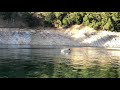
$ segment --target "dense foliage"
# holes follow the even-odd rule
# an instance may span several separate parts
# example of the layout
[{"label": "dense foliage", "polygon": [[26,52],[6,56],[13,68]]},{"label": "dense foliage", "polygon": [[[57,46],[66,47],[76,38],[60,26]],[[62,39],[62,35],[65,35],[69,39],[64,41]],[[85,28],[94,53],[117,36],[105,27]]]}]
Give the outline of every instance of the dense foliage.
[{"label": "dense foliage", "polygon": [[2,17],[2,18],[6,20],[7,19],[11,20],[11,18],[14,19],[12,18],[18,17],[22,19],[23,19],[24,22],[27,23],[28,26],[31,27],[43,26],[46,27],[68,27],[75,24],[83,24],[93,28],[97,30],[98,30],[102,29],[100,30],[116,31],[120,31],[120,23],[119,25],[120,19],[120,12],[1,12],[0,14]]}]

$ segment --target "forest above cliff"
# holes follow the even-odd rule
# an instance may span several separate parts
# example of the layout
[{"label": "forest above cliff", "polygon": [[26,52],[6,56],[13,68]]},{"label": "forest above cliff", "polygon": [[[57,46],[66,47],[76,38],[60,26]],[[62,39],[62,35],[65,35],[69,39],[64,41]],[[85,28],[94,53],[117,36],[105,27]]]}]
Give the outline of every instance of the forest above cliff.
[{"label": "forest above cliff", "polygon": [[[97,30],[115,31],[119,32],[120,30],[120,12],[0,12],[0,18],[4,20],[4,21],[11,22],[13,23],[13,27],[16,26],[15,24],[19,22],[23,22],[18,24],[19,27],[28,27],[33,28],[42,27],[46,28],[44,27],[51,27],[58,28],[62,27],[63,28],[67,28],[73,25],[78,25],[82,24],[88,26]],[[5,25],[6,27],[10,25]]]}]

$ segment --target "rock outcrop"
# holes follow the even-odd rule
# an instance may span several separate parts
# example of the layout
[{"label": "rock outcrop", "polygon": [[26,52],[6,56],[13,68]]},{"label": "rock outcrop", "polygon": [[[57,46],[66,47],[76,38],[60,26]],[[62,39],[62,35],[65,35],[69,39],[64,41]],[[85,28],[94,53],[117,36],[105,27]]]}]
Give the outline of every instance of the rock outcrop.
[{"label": "rock outcrop", "polygon": [[77,46],[90,46],[107,47],[120,47],[120,33],[118,32],[99,31],[94,30],[91,28],[86,27],[82,28],[72,28],[74,27],[67,29],[51,30],[53,29],[37,30],[27,29],[11,28],[1,28],[0,31],[0,44],[22,44],[39,45],[60,45]]}]

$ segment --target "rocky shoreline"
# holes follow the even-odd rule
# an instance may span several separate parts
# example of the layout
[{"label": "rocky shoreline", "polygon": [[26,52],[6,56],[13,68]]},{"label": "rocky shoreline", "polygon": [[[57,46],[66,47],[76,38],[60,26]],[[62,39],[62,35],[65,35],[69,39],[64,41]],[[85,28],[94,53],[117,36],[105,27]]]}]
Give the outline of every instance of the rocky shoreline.
[{"label": "rocky shoreline", "polygon": [[119,48],[120,46],[120,33],[118,32],[99,31],[94,30],[91,28],[86,27],[82,28],[79,28],[79,26],[74,27],[75,28],[62,29],[57,30],[59,29],[52,30],[54,29],[36,30],[28,29],[10,28],[1,28],[0,31],[0,44],[22,44],[39,45],[58,45],[77,46],[81,46],[104,47],[115,47]]}]

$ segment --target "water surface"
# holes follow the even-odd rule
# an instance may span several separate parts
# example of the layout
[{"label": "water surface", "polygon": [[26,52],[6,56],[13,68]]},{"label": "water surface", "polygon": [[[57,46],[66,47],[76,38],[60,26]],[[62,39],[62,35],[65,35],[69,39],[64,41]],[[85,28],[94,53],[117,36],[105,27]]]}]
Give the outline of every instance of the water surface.
[{"label": "water surface", "polygon": [[66,46],[42,46],[18,45],[0,45],[0,78],[119,78],[120,76],[120,50],[118,49],[113,48],[105,49],[107,48],[89,47],[70,47],[71,49],[71,53],[61,53],[61,49],[66,48],[68,47]]}]

